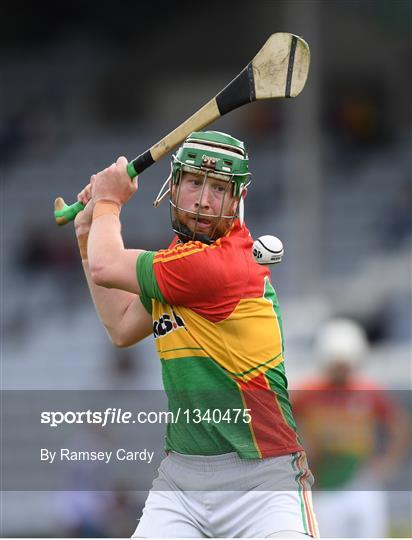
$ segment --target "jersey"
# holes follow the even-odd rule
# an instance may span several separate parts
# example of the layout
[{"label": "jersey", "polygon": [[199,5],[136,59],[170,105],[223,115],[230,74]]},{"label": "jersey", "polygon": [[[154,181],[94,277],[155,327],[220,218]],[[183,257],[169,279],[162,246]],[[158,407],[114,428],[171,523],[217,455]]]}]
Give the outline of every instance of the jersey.
[{"label": "jersey", "polygon": [[308,449],[311,460],[311,467],[316,478],[318,489],[333,489],[343,486],[353,479],[363,465],[376,451],[379,444],[379,428],[384,424],[393,422],[397,414],[395,405],[389,398],[386,392],[373,383],[360,378],[352,379],[342,386],[337,386],[326,379],[320,378],[307,383],[294,393],[293,405],[300,431]]},{"label": "jersey", "polygon": [[142,303],[152,315],[154,336],[162,367],[163,382],[174,421],[167,425],[166,450],[191,455],[217,455],[236,451],[241,458],[260,458],[283,455],[303,450],[298,439],[289,399],[284,366],[282,321],[277,296],[269,278],[268,268],[256,264],[252,256],[252,239],[246,227],[237,220],[226,235],[210,245],[195,241],[182,244],[175,238],[169,249],[142,253],[137,260],[137,278],[140,286]]}]

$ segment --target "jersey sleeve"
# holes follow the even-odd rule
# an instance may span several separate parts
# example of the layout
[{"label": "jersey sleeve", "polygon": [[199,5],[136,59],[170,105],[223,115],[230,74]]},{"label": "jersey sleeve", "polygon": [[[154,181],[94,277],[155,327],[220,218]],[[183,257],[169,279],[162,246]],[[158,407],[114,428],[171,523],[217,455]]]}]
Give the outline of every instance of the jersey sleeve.
[{"label": "jersey sleeve", "polygon": [[146,297],[168,305],[185,307],[214,322],[222,321],[231,314],[243,297],[256,298],[264,295],[264,278],[269,272],[255,263],[252,257],[252,240],[247,229],[236,225],[228,234],[209,245],[198,241],[193,241],[182,244],[173,242],[169,248],[155,252],[145,252],[140,255],[137,262],[137,277],[140,287],[143,304]]},{"label": "jersey sleeve", "polygon": [[137,278],[141,292],[140,294],[140,298],[143,305],[150,315],[152,312],[152,299],[156,299],[163,303],[167,303],[161,292],[157,284],[153,269],[153,259],[157,252],[146,251],[137,258],[136,269]]},{"label": "jersey sleeve", "polygon": [[210,246],[199,242],[191,242],[173,249],[158,252],[153,260],[153,268],[157,284],[167,302],[172,305],[178,305],[187,307],[213,305],[221,303],[223,295],[232,296],[234,291],[237,296],[239,290],[232,286],[236,283],[236,263],[227,261],[219,243],[214,244]]},{"label": "jersey sleeve", "polygon": [[157,252],[149,251],[144,252],[138,257],[136,265],[137,278],[141,291],[140,298],[147,311],[151,312],[151,300],[155,299],[165,304],[187,306],[198,303],[216,295],[217,291],[221,292],[225,273],[220,266],[215,253],[208,252],[206,245],[197,242],[188,244],[182,249],[174,248]]}]

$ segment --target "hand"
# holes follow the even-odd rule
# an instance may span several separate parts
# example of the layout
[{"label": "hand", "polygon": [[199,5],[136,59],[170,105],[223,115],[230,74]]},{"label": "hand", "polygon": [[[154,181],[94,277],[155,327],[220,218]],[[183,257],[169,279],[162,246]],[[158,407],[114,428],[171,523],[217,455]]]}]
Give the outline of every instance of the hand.
[{"label": "hand", "polygon": [[137,190],[137,177],[131,180],[127,172],[127,160],[123,155],[118,160],[109,167],[91,177],[92,195],[92,199],[95,204],[99,200],[105,200],[112,201],[121,206],[127,202]]},{"label": "hand", "polygon": [[91,224],[94,204],[91,198],[91,184],[89,183],[77,196],[77,200],[82,203],[86,205],[84,210],[78,213],[75,219],[74,224],[77,236],[88,233],[90,229]]}]

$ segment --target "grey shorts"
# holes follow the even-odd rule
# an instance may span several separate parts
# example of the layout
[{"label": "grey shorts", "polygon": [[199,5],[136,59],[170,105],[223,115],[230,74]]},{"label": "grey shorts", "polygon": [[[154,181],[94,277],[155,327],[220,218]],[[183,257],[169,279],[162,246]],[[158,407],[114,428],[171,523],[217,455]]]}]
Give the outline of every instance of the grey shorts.
[{"label": "grey shorts", "polygon": [[305,454],[301,452],[278,457],[259,459],[240,459],[236,453],[213,456],[189,456],[172,452],[161,463],[158,476],[154,481],[143,511],[142,517],[133,537],[188,538],[218,537],[222,538],[263,537],[282,531],[294,531],[314,537],[318,536],[316,519],[312,507],[311,487],[313,478],[307,466]]}]

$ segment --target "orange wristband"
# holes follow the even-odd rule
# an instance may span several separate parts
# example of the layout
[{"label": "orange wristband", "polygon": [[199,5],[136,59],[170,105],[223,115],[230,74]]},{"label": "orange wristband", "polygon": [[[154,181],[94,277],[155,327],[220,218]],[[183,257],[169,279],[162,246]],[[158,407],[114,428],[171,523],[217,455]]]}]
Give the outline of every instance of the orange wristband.
[{"label": "orange wristband", "polygon": [[93,221],[104,215],[109,214],[115,215],[118,217],[120,214],[120,206],[116,203],[112,201],[106,200],[98,200],[94,206],[92,219]]},{"label": "orange wristband", "polygon": [[82,261],[83,260],[87,260],[88,256],[87,255],[87,251],[88,233],[80,235],[77,238],[79,249]]}]

